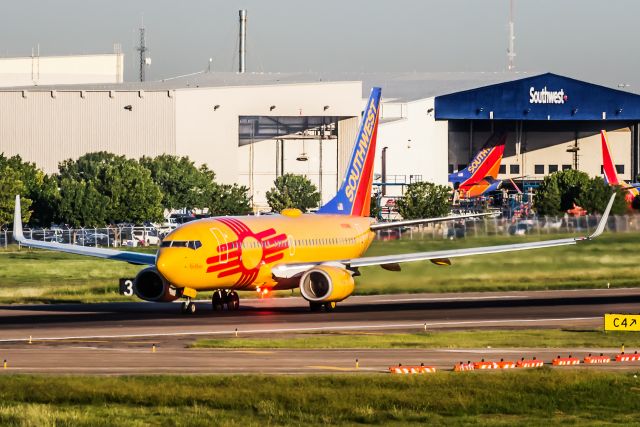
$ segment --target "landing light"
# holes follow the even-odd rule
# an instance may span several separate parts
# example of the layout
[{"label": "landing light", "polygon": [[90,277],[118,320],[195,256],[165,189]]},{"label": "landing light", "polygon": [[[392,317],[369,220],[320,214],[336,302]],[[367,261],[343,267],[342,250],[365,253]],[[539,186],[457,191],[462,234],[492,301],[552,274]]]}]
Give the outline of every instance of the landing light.
[{"label": "landing light", "polygon": [[266,287],[262,288],[263,287],[257,287],[256,290],[260,298],[267,297],[270,291],[270,289]]}]

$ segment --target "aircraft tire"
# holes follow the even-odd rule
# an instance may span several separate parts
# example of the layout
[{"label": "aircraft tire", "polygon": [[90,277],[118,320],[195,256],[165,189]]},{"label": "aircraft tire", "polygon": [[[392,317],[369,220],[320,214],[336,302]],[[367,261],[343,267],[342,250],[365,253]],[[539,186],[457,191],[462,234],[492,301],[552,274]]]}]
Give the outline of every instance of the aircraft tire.
[{"label": "aircraft tire", "polygon": [[229,311],[235,311],[239,310],[240,303],[238,293],[235,291],[230,291],[227,295],[227,307]]},{"label": "aircraft tire", "polygon": [[212,307],[213,311],[223,311],[224,309],[225,304],[227,296],[225,291],[219,290],[214,292],[212,296]]},{"label": "aircraft tire", "polygon": [[182,305],[181,310],[183,314],[187,314],[192,315],[190,314],[195,314],[196,310],[196,306],[193,302],[187,301],[186,301],[182,303]]}]

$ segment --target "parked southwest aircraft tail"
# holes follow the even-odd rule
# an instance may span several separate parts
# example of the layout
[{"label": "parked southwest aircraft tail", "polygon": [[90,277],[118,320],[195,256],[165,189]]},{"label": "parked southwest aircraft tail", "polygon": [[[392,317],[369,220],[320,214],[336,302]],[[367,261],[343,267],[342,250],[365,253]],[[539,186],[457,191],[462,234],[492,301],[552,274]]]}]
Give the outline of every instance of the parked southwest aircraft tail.
[{"label": "parked southwest aircraft tail", "polygon": [[466,198],[477,197],[489,192],[499,190],[502,184],[502,180],[497,180],[497,178],[504,151],[507,133],[500,133],[496,135],[493,135],[480,151],[476,155],[465,169],[451,174],[449,174],[449,180],[462,198]]},{"label": "parked southwest aircraft tail", "polygon": [[636,183],[628,183],[618,178],[617,173],[611,152],[610,146],[608,140],[606,130],[601,130],[601,140],[603,164],[603,172],[605,181],[610,185],[615,186],[619,186],[626,190],[625,199],[630,205],[633,201],[640,193],[639,189],[637,188],[640,184]]},{"label": "parked southwest aircraft tail", "polygon": [[238,290],[264,291],[300,288],[301,294],[309,303],[312,310],[331,310],[354,291],[354,277],[360,274],[359,267],[377,265],[387,270],[400,271],[400,263],[428,260],[437,265],[450,264],[450,258],[481,254],[489,254],[575,244],[594,238],[602,233],[613,201],[612,197],[595,232],[591,236],[495,246],[370,257],[363,256],[375,236],[375,229],[463,218],[477,215],[467,215],[403,221],[392,223],[377,223],[367,216],[380,100],[380,89],[374,87],[366,107],[345,180],[337,195],[315,214],[304,214],[296,209],[285,209],[279,215],[224,217],[208,218],[186,223],[169,234],[162,242],[156,255],[25,239],[22,229],[20,198],[16,196],[14,224],[14,237],[20,244],[31,247],[122,261],[147,266],[137,274],[128,291],[144,300],[158,302],[185,299],[182,308],[185,313],[196,312],[192,300],[200,291],[213,291],[212,304],[214,310],[223,309],[236,310],[239,306]]}]

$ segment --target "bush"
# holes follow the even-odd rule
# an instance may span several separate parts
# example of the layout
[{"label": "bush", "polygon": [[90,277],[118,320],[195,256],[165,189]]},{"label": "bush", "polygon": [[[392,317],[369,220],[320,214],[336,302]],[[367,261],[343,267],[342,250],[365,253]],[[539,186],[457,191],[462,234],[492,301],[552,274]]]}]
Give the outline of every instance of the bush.
[{"label": "bush", "polygon": [[276,178],[274,182],[275,186],[266,192],[267,201],[273,212],[280,212],[284,209],[289,208],[296,208],[304,212],[311,208],[317,207],[320,201],[320,194],[315,186],[309,179],[304,176],[292,174],[285,174]]},{"label": "bush", "polygon": [[536,191],[534,207],[539,215],[555,216],[564,214],[568,210],[573,208],[574,204],[583,208],[590,214],[603,212],[613,191],[618,193],[611,212],[613,214],[623,214],[627,209],[624,190],[620,188],[613,189],[600,177],[591,178],[584,172],[573,170],[565,170],[548,175]]},{"label": "bush", "polygon": [[408,184],[406,192],[402,198],[396,201],[396,206],[401,216],[405,219],[415,219],[445,216],[449,214],[451,207],[450,202],[451,192],[451,188],[447,186],[438,185],[428,182],[421,182],[417,183]]}]

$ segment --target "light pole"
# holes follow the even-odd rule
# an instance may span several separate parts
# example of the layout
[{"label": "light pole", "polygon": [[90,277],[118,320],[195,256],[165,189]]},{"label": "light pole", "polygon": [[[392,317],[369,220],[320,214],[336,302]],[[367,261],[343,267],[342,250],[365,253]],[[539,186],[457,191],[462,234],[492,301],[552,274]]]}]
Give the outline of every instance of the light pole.
[{"label": "light pole", "polygon": [[386,167],[387,151],[388,147],[386,145],[382,150],[381,160],[382,170],[382,177],[381,175],[382,185],[381,194],[382,196],[386,196],[386,186],[387,178]]}]

